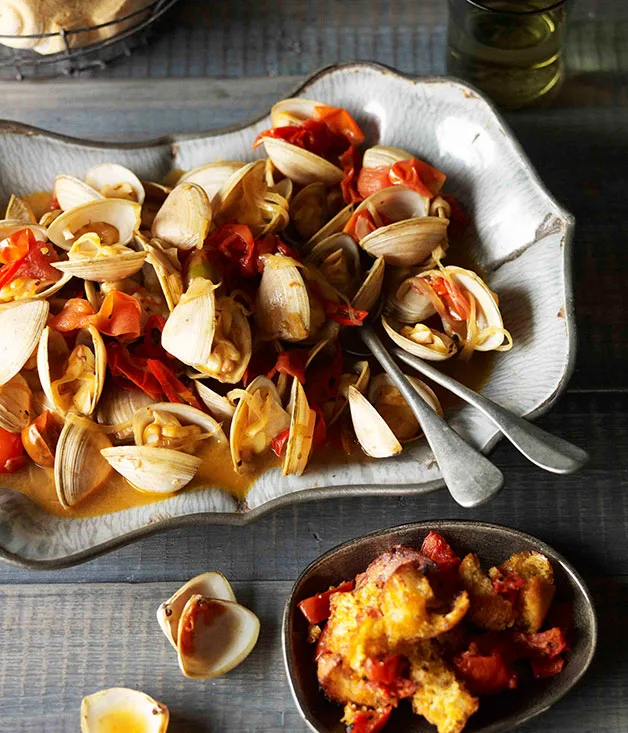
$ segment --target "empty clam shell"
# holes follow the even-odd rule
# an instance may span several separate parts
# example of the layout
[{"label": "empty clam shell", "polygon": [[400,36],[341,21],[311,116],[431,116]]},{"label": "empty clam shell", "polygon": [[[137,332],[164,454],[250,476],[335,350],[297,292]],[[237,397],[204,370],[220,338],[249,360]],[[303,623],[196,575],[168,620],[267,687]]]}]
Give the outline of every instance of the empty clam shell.
[{"label": "empty clam shell", "polygon": [[364,452],[368,455],[375,458],[384,458],[396,455],[402,451],[402,446],[388,425],[375,408],[363,394],[352,385],[348,389],[348,399],[353,427],[358,441]]},{"label": "empty clam shell", "polygon": [[0,428],[13,433],[21,432],[31,421],[31,391],[27,382],[20,374],[16,374],[12,379],[0,386]]},{"label": "empty clam shell", "polygon": [[56,448],[54,463],[54,478],[57,495],[62,506],[66,508],[73,506],[94,490],[102,485],[110,474],[110,468],[99,452],[112,446],[109,438],[97,425],[87,418],[70,413],[66,417]]},{"label": "empty clam shell", "polygon": [[79,236],[87,232],[92,231],[99,235],[104,244],[127,244],[132,240],[135,230],[139,228],[140,222],[141,208],[138,203],[119,199],[102,199],[83,204],[66,211],[53,221],[48,230],[48,236],[54,244],[65,250],[69,250]]},{"label": "empty clam shell", "polygon": [[62,174],[57,176],[54,183],[53,192],[61,210],[66,211],[90,202],[103,199],[104,197],[99,191],[76,177]]},{"label": "empty clam shell", "polygon": [[198,470],[202,462],[198,457],[172,449],[146,446],[122,446],[118,447],[108,447],[100,452],[107,463],[123,476],[137,489],[141,491],[160,494],[177,492],[190,482]]},{"label": "empty clam shell", "polygon": [[13,305],[0,311],[0,385],[5,384],[19,372],[35,350],[45,326],[49,311],[48,301],[43,300],[33,300]]},{"label": "empty clam shell", "polygon": [[344,174],[342,169],[322,157],[280,139],[267,137],[262,140],[267,154],[277,169],[287,177],[296,183],[303,185],[319,182],[329,186],[336,185],[342,181]]},{"label": "empty clam shell", "polygon": [[5,214],[5,220],[13,220],[27,223],[36,224],[37,220],[31,207],[27,201],[12,194],[9,200]]},{"label": "empty clam shell", "polygon": [[306,468],[311,453],[316,419],[316,414],[314,410],[310,409],[306,394],[297,377],[293,377],[289,407],[289,412],[291,413],[290,430],[282,465],[282,475],[294,474],[300,476]]},{"label": "empty clam shell", "polygon": [[214,292],[216,286],[209,280],[201,278],[194,278],[167,320],[162,335],[161,343],[166,351],[187,365],[206,364],[209,360],[213,344],[216,322],[216,300]]},{"label": "empty clam shell", "polygon": [[169,721],[169,712],[167,707],[144,693],[134,689],[120,688],[109,688],[84,697],[81,704],[81,733],[106,733],[140,731],[144,733],[166,733]]},{"label": "empty clam shell", "polygon": [[187,250],[201,248],[208,233],[212,220],[212,207],[204,190],[198,185],[194,183],[184,183],[175,187],[168,196],[156,215],[151,228],[152,236],[157,238],[178,249]]},{"label": "empty clam shell", "polygon": [[177,645],[178,628],[181,614],[188,600],[194,595],[201,595],[207,598],[236,602],[236,597],[226,577],[221,572],[213,571],[196,576],[182,586],[166,601],[160,605],[157,611],[158,624],[176,651]]},{"label": "empty clam shell", "polygon": [[449,336],[423,324],[417,324],[413,330],[417,333],[412,339],[399,333],[404,326],[383,315],[381,321],[388,336],[399,346],[410,353],[429,361],[441,361],[452,357],[457,351],[456,343]]},{"label": "empty clam shell", "polygon": [[398,266],[411,266],[424,262],[437,247],[447,248],[447,229],[449,221],[445,218],[426,216],[426,217],[403,220],[379,228],[360,240],[360,246],[374,257],[383,257],[386,263]]},{"label": "empty clam shell", "polygon": [[214,207],[215,204],[213,200],[217,193],[230,178],[237,172],[248,164],[240,161],[218,161],[220,162],[211,163],[200,166],[189,171],[180,178],[178,183],[194,183],[202,187]]},{"label": "empty clam shell", "polygon": [[[195,379],[194,383],[198,395],[204,404],[215,419],[226,423],[230,422],[235,411],[235,405],[226,397],[220,394],[209,387],[198,379]],[[205,376],[198,374],[199,378]]]},{"label": "empty clam shell", "polygon": [[386,300],[386,312],[400,322],[415,324],[426,320],[436,313],[430,293],[430,285],[419,275],[414,275],[399,281],[393,282]]},{"label": "empty clam shell", "polygon": [[144,204],[145,194],[144,188],[138,177],[129,169],[118,164],[110,163],[105,163],[90,168],[85,175],[85,183],[107,198],[120,198],[134,201],[140,204]]},{"label": "empty clam shell", "polygon": [[[421,428],[414,414],[397,388],[387,374],[383,373],[377,375],[371,380],[368,391],[368,398],[380,415],[386,422],[400,442],[407,442],[422,436]],[[426,384],[412,375],[405,375],[415,390],[430,407],[442,417],[443,413],[440,403],[432,389]]]},{"label": "empty clam shell", "polygon": [[198,678],[214,678],[226,673],[242,662],[252,651],[258,639],[260,626],[259,620],[253,612],[234,602],[209,598],[196,594],[189,598],[181,614],[178,630],[177,645],[180,667],[185,677]]},{"label": "empty clam shell", "polygon": [[298,97],[294,97],[281,100],[274,105],[271,110],[271,123],[273,127],[280,127],[293,125],[297,125],[302,122],[313,117],[317,106],[321,106],[323,103],[319,101]]}]

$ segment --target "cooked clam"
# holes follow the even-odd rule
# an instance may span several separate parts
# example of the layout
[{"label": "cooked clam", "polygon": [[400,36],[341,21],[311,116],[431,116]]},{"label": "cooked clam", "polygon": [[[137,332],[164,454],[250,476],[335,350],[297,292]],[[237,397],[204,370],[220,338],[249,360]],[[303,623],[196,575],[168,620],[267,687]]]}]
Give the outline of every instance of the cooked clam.
[{"label": "cooked clam", "polygon": [[133,428],[132,421],[135,414],[142,408],[154,402],[152,398],[139,388],[119,389],[110,384],[104,388],[95,413],[95,418],[98,423],[111,428],[109,435],[119,441],[127,440],[133,436]]},{"label": "cooked clam", "polygon": [[389,337],[399,346],[410,353],[429,361],[441,361],[452,357],[458,349],[455,341],[446,334],[424,324],[417,324],[413,326],[406,326],[382,315],[382,324]]},{"label": "cooked clam", "polygon": [[331,236],[315,245],[309,252],[307,259],[315,265],[330,284],[339,292],[349,299],[355,295],[360,285],[362,279],[361,274],[359,249],[352,237],[342,232]]},{"label": "cooked clam", "polygon": [[68,253],[68,257],[66,261],[52,263],[53,267],[68,275],[78,277],[88,281],[103,282],[116,282],[132,276],[141,269],[147,256],[146,252],[135,251],[121,244],[103,245],[100,238],[95,232],[87,232],[75,240]]},{"label": "cooked clam", "polygon": [[37,351],[37,367],[42,389],[57,413],[63,415],[74,411],[87,416],[94,412],[103,389],[106,373],[106,349],[101,335],[92,324],[78,333],[74,348],[70,351],[64,338],[60,333],[47,326],[43,331]]},{"label": "cooked clam", "polygon": [[110,467],[101,456],[101,450],[110,448],[111,442],[101,428],[87,418],[70,413],[66,417],[57,445],[54,460],[54,478],[58,499],[64,508],[72,507],[105,482],[110,473]]},{"label": "cooked clam", "polygon": [[304,253],[308,253],[315,245],[334,234],[341,232],[348,223],[353,213],[354,208],[353,204],[349,204],[341,210],[308,239],[301,249]]},{"label": "cooked clam", "polygon": [[191,170],[186,173],[179,179],[178,183],[193,183],[199,185],[205,192],[210,202],[214,205],[214,198],[218,192],[231,177],[248,164],[240,161],[218,161],[220,162],[211,163],[200,166]]},{"label": "cooked clam", "polygon": [[220,443],[226,443],[226,438],[219,423],[210,416],[195,407],[179,403],[162,402],[152,404],[140,409],[134,416],[132,421],[134,439],[137,446],[147,446],[175,450],[193,454],[201,441],[211,438]]},{"label": "cooked clam", "polygon": [[59,205],[60,209],[65,212],[79,206],[95,201],[101,200],[105,197],[91,186],[76,177],[67,175],[58,175],[55,181],[53,191],[54,197]]},{"label": "cooked clam", "polygon": [[303,187],[290,203],[290,215],[291,231],[301,240],[309,240],[328,222],[339,212],[338,203],[342,206],[342,198],[338,199],[334,192],[340,189],[334,189],[330,190],[326,185],[320,182],[316,182]]},{"label": "cooked clam", "polygon": [[424,321],[437,313],[434,304],[434,294],[427,280],[419,275],[404,277],[400,282],[396,280],[392,282],[386,301],[386,312],[399,321],[403,323],[415,324]]},{"label": "cooked clam", "polygon": [[178,628],[181,615],[188,600],[194,595],[201,595],[207,598],[236,602],[236,597],[226,577],[220,572],[212,571],[196,576],[182,586],[166,601],[160,605],[157,611],[158,624],[176,651],[177,647]]},{"label": "cooked clam", "polygon": [[343,413],[348,403],[348,387],[352,386],[362,393],[366,391],[370,378],[370,367],[368,361],[358,361],[353,366],[351,372],[346,372],[341,375],[336,397],[323,405],[323,412],[328,426],[333,424]]},{"label": "cooked clam", "polygon": [[[230,422],[235,411],[235,405],[227,398],[209,387],[198,379],[195,379],[195,387],[198,395],[213,417],[218,420],[226,423]],[[201,377],[205,375],[197,375]]]},{"label": "cooked clam", "polygon": [[180,669],[186,677],[197,678],[214,678],[226,673],[242,662],[252,651],[258,639],[260,626],[259,619],[252,611],[234,602],[210,598],[196,593],[190,597],[182,610],[178,628],[177,645]]},{"label": "cooked clam", "polygon": [[183,283],[180,264],[178,258],[178,250],[174,247],[169,247],[159,239],[153,238],[149,241],[145,236],[137,235],[136,239],[147,254],[146,261],[153,268],[169,310],[172,311],[178,303],[183,292]]},{"label": "cooked clam", "polygon": [[311,453],[316,419],[316,413],[310,407],[304,390],[298,379],[294,376],[292,384],[290,400],[287,411],[291,414],[289,433],[282,465],[282,471],[284,475],[294,474],[300,476],[306,468]]},{"label": "cooked clam", "polygon": [[230,426],[230,446],[232,459],[235,471],[239,473],[251,471],[256,458],[266,453],[270,450],[272,440],[290,427],[290,416],[283,408],[276,387],[268,377],[260,376],[254,379],[245,390],[233,390],[230,394],[230,398],[239,400]]},{"label": "cooked clam", "polygon": [[118,731],[122,733],[166,733],[169,721],[169,712],[167,707],[144,693],[134,689],[120,688],[109,688],[84,697],[81,704],[81,733],[114,733]]},{"label": "cooked clam", "polygon": [[355,386],[349,386],[347,391],[352,422],[356,437],[363,451],[368,455],[375,458],[382,458],[394,456],[402,451],[402,446],[393,432],[386,422],[369,401]]},{"label": "cooked clam", "polygon": [[33,211],[27,201],[14,195],[11,195],[5,214],[5,220],[13,220],[32,224],[36,224],[37,220]]},{"label": "cooked clam", "polygon": [[199,457],[167,448],[143,446],[132,446],[106,447],[100,453],[109,465],[128,480],[137,489],[144,492],[160,494],[177,492],[189,483],[195,475],[203,461]]},{"label": "cooked clam", "polygon": [[267,339],[278,339],[288,341],[302,341],[311,334],[311,313],[310,300],[302,273],[302,269],[296,261],[282,255],[265,256],[265,264],[256,298],[256,305],[254,315],[256,323]]},{"label": "cooked clam", "polygon": [[168,196],[154,218],[151,230],[152,236],[165,242],[169,245],[181,250],[200,249],[209,231],[213,216],[211,204],[203,188],[194,183],[184,183],[175,187]]},{"label": "cooked clam", "polygon": [[69,250],[77,239],[82,235],[88,232],[92,232],[98,235],[103,245],[127,244],[132,240],[135,230],[139,228],[140,222],[141,207],[137,203],[120,199],[103,199],[86,203],[68,210],[56,218],[51,224],[48,230],[48,236],[53,243],[63,249]]},{"label": "cooked clam", "polygon": [[129,169],[118,164],[106,163],[89,168],[85,176],[85,183],[106,198],[115,198],[128,200],[143,204],[145,197],[144,187],[137,176]]},{"label": "cooked clam", "polygon": [[31,421],[31,390],[26,380],[20,374],[16,374],[8,381],[0,386],[0,428],[16,434],[24,429]]},{"label": "cooked clam", "polygon": [[385,265],[384,257],[378,257],[371,267],[358,291],[353,298],[352,303],[353,308],[369,311],[373,308],[379,297],[384,283]]},{"label": "cooked clam", "polygon": [[18,374],[36,349],[47,320],[49,311],[48,301],[43,300],[31,300],[8,307],[0,311],[0,385],[5,384]]},{"label": "cooked clam", "polygon": [[305,185],[317,182],[322,182],[328,186],[338,185],[342,180],[344,175],[343,170],[324,158],[280,139],[265,137],[263,143],[267,154],[277,169],[288,178],[298,184]]},{"label": "cooked clam", "polygon": [[[383,418],[401,444],[422,436],[420,426],[413,412],[395,385],[387,374],[379,374],[372,379],[368,391],[368,398],[379,414]],[[443,412],[438,399],[431,388],[426,384],[412,375],[405,375],[416,391],[429,406],[442,416]]]}]

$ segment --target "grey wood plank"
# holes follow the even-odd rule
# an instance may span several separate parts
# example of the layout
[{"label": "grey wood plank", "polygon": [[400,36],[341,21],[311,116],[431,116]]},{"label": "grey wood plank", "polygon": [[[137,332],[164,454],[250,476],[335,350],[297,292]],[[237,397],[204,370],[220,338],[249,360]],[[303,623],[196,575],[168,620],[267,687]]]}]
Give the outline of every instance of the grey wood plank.
[{"label": "grey wood plank", "polygon": [[[0,661],[0,698],[2,702],[0,729],[3,733],[63,733],[77,730],[81,696],[109,686],[127,686],[142,689],[169,706],[171,713],[171,733],[246,733],[306,732],[291,700],[280,654],[280,619],[291,583],[262,581],[234,584],[237,597],[257,613],[262,623],[259,643],[248,659],[234,671],[214,681],[187,680],[180,674],[174,653],[155,621],[155,608],[187,578],[179,574],[177,582],[133,584],[47,585],[0,587],[2,650]],[[596,730],[617,733],[626,729],[626,709],[621,681],[628,672],[628,637],[620,613],[628,601],[628,579],[611,577],[591,583],[600,612],[602,639],[597,659],[584,684],[537,722],[529,725],[523,730],[561,733]]]},{"label": "grey wood plank", "polygon": [[443,490],[425,497],[389,497],[320,501],[278,511],[246,527],[205,526],[191,527],[154,536],[78,567],[53,572],[26,571],[0,564],[0,583],[48,583],[116,581],[167,581],[216,568],[234,579],[252,581],[293,579],[318,555],[344,541],[371,531],[409,522],[441,518],[473,519],[510,525],[544,539],[571,560],[582,571],[590,575],[625,574],[628,515],[628,449],[622,437],[628,434],[628,395],[596,395],[567,395],[550,414],[540,420],[540,425],[587,448],[592,462],[579,474],[561,477],[548,475],[526,463],[510,446],[501,444],[492,456],[506,474],[506,488],[491,504],[472,510],[461,510]]}]

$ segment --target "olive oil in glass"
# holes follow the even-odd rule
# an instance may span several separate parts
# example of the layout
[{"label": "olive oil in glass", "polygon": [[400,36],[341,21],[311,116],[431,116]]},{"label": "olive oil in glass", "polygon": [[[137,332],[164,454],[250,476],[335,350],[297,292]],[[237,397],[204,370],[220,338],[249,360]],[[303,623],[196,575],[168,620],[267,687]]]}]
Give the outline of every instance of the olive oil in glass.
[{"label": "olive oil in glass", "polygon": [[513,108],[527,106],[541,101],[557,90],[564,72],[561,52],[566,16],[566,3],[547,0],[486,0],[475,2],[468,0],[449,0],[448,52],[447,67],[449,73],[467,80],[487,93],[498,105]]}]

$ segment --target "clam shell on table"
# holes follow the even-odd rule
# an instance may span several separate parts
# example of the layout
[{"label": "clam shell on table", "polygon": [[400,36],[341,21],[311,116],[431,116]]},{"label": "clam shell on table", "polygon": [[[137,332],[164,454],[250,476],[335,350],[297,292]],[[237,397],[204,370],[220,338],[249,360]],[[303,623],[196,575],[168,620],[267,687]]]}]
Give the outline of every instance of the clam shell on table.
[{"label": "clam shell on table", "polygon": [[209,598],[196,593],[190,597],[183,608],[178,628],[177,645],[179,664],[184,676],[194,678],[214,678],[226,673],[242,662],[252,651],[258,639],[260,627],[259,619],[252,611],[234,602]]},{"label": "clam shell on table", "polygon": [[402,446],[388,425],[368,399],[355,386],[348,386],[348,399],[352,422],[356,437],[363,451],[368,455],[375,458],[385,458],[399,454],[402,450]]},{"label": "clam shell on table", "polygon": [[87,418],[70,413],[66,417],[56,448],[54,462],[54,478],[57,495],[62,506],[68,508],[80,502],[83,498],[103,484],[110,474],[110,467],[101,456],[101,450],[111,447],[110,440],[100,427]]},{"label": "clam shell on table", "polygon": [[49,303],[44,300],[32,300],[10,305],[0,311],[0,385],[5,384],[19,373],[36,349],[45,327],[49,312]]},{"label": "clam shell on table", "polygon": [[103,199],[89,202],[65,211],[53,221],[48,229],[48,236],[53,243],[62,249],[69,250],[77,239],[83,234],[89,232],[96,232],[104,244],[119,244],[126,245],[132,240],[134,233],[140,226],[141,207],[137,203],[120,199],[107,199]]},{"label": "clam shell on table", "polygon": [[145,199],[145,190],[139,178],[129,169],[118,164],[110,163],[105,163],[90,168],[85,175],[85,182],[104,197],[109,198],[120,198],[134,201],[141,205]]},{"label": "clam shell on table", "polygon": [[166,448],[143,446],[130,446],[108,447],[102,450],[101,454],[111,467],[123,476],[137,489],[144,492],[160,494],[177,492],[183,488],[193,479],[201,464],[202,460],[196,456]]},{"label": "clam shell on table", "polygon": [[211,571],[194,577],[180,588],[166,601],[160,605],[157,611],[157,617],[160,627],[176,651],[177,647],[178,628],[181,614],[188,600],[194,595],[201,595],[208,598],[236,602],[236,597],[227,579],[221,572]]},{"label": "clam shell on table", "polygon": [[32,421],[31,398],[31,390],[26,380],[19,373],[0,386],[0,428],[13,433],[21,432]]},{"label": "clam shell on table", "polygon": [[53,189],[53,195],[62,211],[67,211],[87,203],[94,201],[101,200],[105,198],[99,191],[78,178],[70,175],[61,174],[56,177]]},{"label": "clam shell on table", "polygon": [[[144,693],[134,689],[120,688],[110,688],[93,693],[83,698],[81,705],[81,733],[111,733],[115,730],[123,730],[117,726],[116,721],[127,720],[129,715],[133,721],[134,730],[140,730],[144,733],[166,733],[169,721],[169,712],[167,707]],[[137,729],[135,725],[142,725]]]},{"label": "clam shell on table", "polygon": [[174,188],[164,202],[154,218],[151,229],[152,236],[165,242],[171,246],[181,250],[201,249],[208,234],[213,216],[212,206],[203,188],[195,183],[182,183]]},{"label": "clam shell on table", "polygon": [[416,324],[415,329],[420,329],[421,340],[406,337],[399,332],[405,326],[383,315],[381,321],[388,336],[399,346],[410,353],[429,361],[442,361],[450,358],[457,353],[458,348],[454,340],[447,335],[423,324]]}]

